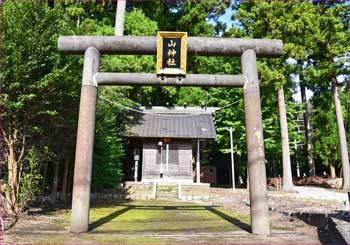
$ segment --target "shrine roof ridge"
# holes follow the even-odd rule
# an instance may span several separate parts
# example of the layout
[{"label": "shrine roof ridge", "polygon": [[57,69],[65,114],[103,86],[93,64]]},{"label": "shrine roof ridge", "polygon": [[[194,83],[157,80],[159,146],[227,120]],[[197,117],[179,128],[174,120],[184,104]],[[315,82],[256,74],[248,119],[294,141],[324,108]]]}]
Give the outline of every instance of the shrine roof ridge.
[{"label": "shrine roof ridge", "polygon": [[215,112],[217,110],[221,108],[217,107],[207,107],[203,106],[203,107],[182,106],[181,106],[143,106],[139,107],[139,110],[149,113],[162,114],[211,114]]}]

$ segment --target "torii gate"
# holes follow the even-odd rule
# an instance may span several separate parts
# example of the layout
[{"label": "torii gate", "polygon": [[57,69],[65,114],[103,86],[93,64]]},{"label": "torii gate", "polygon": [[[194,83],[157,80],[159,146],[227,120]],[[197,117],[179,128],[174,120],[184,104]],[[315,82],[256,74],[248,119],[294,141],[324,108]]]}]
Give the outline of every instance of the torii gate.
[{"label": "torii gate", "polygon": [[243,87],[245,111],[245,119],[247,135],[247,148],[251,220],[252,234],[267,235],[271,232],[269,228],[265,160],[260,97],[256,57],[279,57],[283,51],[283,44],[282,40],[261,39],[214,38],[202,37],[188,37],[188,55],[213,56],[241,56],[241,63],[242,75],[224,75],[188,74],[185,79],[171,78],[159,79],[156,74],[138,73],[106,73],[99,72],[99,66],[100,56],[104,54],[145,55],[155,55],[157,50],[157,42],[156,37],[148,36],[61,36],[58,40],[58,50],[67,54],[84,54],[84,63],[79,112],[73,189],[71,223],[71,232],[79,233],[88,231],[89,225],[90,191],[92,162],[95,126],[95,118],[97,91],[98,85],[142,85],[187,86],[234,87]]}]

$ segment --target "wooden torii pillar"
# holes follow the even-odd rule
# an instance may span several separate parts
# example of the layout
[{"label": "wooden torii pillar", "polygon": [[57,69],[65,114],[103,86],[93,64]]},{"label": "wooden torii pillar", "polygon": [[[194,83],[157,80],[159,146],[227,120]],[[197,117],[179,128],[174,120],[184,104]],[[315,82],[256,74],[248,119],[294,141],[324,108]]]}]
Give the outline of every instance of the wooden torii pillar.
[{"label": "wooden torii pillar", "polygon": [[76,233],[87,232],[89,227],[90,189],[95,121],[96,99],[98,85],[154,85],[226,87],[243,87],[245,110],[245,117],[247,136],[247,146],[251,219],[252,234],[265,235],[270,233],[268,217],[268,210],[264,145],[260,97],[256,57],[279,57],[283,51],[283,44],[281,40],[259,39],[216,38],[198,37],[189,37],[187,53],[191,55],[212,56],[241,56],[241,63],[242,75],[224,75],[188,74],[185,79],[169,78],[162,80],[157,78],[156,74],[138,73],[98,73],[100,54],[155,55],[157,50],[156,37],[146,36],[60,36],[58,42],[59,51],[68,54],[85,54],[78,126],[73,189],[71,224],[71,231]]}]

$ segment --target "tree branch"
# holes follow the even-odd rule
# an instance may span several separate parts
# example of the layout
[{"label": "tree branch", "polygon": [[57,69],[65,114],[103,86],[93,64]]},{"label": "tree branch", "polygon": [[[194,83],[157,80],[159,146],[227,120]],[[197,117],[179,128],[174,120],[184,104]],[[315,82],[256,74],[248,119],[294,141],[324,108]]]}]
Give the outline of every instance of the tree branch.
[{"label": "tree branch", "polygon": [[26,136],[26,132],[23,132],[22,141],[22,146],[19,158],[18,157],[18,162],[22,162],[21,161],[24,155],[25,149]]}]

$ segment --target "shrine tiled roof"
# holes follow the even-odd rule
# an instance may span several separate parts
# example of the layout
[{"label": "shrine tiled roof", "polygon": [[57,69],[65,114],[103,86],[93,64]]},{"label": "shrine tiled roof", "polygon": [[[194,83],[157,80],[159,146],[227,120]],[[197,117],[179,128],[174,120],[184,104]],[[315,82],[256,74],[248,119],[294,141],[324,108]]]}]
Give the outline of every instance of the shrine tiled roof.
[{"label": "shrine tiled roof", "polygon": [[157,138],[186,138],[209,139],[216,138],[216,133],[212,113],[213,109],[205,111],[199,108],[193,109],[173,110],[169,110],[157,108],[158,109],[143,109],[143,113],[132,113],[130,122],[127,127],[126,132],[127,137]]}]

